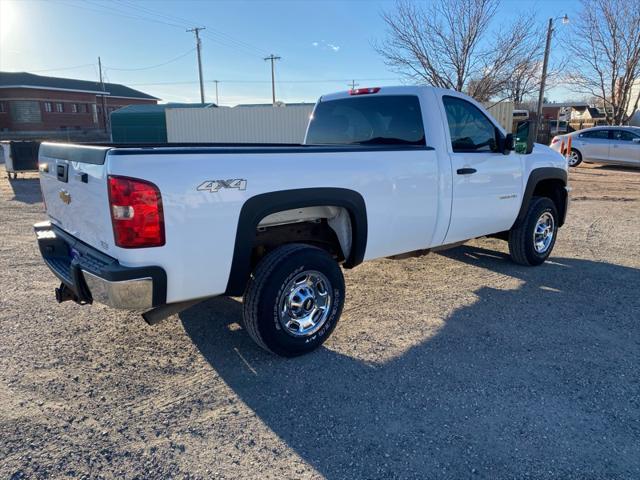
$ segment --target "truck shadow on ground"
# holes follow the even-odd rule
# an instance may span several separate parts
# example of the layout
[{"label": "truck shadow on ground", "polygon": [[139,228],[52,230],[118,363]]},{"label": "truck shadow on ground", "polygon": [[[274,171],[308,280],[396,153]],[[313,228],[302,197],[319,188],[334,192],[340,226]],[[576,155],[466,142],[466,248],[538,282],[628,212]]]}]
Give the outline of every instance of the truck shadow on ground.
[{"label": "truck shadow on ground", "polygon": [[[241,304],[233,299],[213,299],[180,314],[186,332],[219,375],[277,436],[326,478],[522,478],[526,477],[629,478],[640,474],[640,376],[636,362],[640,355],[640,335],[637,324],[640,307],[640,270],[579,259],[555,258],[537,269],[513,265],[504,254],[466,245],[443,254],[493,275],[495,271],[521,280],[520,288],[506,290],[484,287],[475,292],[477,301],[452,313],[435,336],[416,343],[401,355],[382,364],[366,362],[325,348],[293,360],[281,359],[260,351],[236,324],[241,316]],[[371,322],[363,313],[349,322]],[[398,318],[410,330],[412,318]],[[450,288],[457,288],[453,277]],[[428,291],[416,293],[428,297]]]},{"label": "truck shadow on ground", "polygon": [[5,177],[0,181],[4,181],[8,183],[13,193],[13,197],[12,200],[18,201],[23,203],[32,204],[42,202],[42,196],[38,177],[33,178],[20,176],[20,174],[15,180],[14,178],[8,179]]},{"label": "truck shadow on ground", "polygon": [[616,165],[598,165],[594,167],[598,170],[604,170],[621,172],[630,173],[640,174],[640,168],[632,166]]}]

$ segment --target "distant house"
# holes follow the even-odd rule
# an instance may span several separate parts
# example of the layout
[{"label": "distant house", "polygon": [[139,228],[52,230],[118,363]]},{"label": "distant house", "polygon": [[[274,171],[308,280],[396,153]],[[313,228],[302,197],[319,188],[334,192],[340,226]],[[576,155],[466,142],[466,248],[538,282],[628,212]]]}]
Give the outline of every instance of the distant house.
[{"label": "distant house", "polygon": [[44,76],[23,72],[0,72],[0,132],[43,133],[71,130],[95,130],[103,128],[105,119],[111,112],[130,104],[156,104],[160,99],[121,84],[104,83],[104,92],[99,82]]},{"label": "distant house", "polygon": [[543,104],[542,114],[544,119],[551,120],[557,120],[566,121],[570,120],[571,114],[574,109],[582,109],[590,106],[589,104],[584,102],[565,102],[563,103],[551,103]]},{"label": "distant house", "polygon": [[582,122],[596,125],[601,124],[606,124],[606,115],[599,110],[598,108],[590,106],[584,106],[580,107],[573,107],[571,114],[571,122]]}]

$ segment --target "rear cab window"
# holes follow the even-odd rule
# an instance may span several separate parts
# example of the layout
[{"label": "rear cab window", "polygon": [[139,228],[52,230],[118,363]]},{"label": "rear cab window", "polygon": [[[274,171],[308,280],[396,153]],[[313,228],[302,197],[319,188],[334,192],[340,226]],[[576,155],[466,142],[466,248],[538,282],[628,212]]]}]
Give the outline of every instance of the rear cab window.
[{"label": "rear cab window", "polygon": [[418,97],[414,95],[373,95],[324,101],[320,101],[316,107],[308,129],[306,143],[320,145],[409,145],[422,146],[426,144],[421,111]]}]

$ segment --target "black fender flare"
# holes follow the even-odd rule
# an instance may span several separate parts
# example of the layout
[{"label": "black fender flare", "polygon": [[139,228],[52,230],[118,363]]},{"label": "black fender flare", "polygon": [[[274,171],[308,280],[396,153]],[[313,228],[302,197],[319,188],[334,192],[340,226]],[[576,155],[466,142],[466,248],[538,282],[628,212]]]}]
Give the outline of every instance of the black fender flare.
[{"label": "black fender flare", "polygon": [[258,225],[261,220],[268,215],[285,210],[316,206],[332,206],[345,208],[350,216],[352,232],[352,246],[349,256],[344,263],[345,268],[353,268],[363,261],[366,249],[368,228],[366,207],[363,197],[357,192],[349,189],[339,188],[305,188],[272,192],[256,195],[246,200],[241,209],[239,217],[234,248],[233,258],[225,295],[238,296],[243,294],[251,271],[251,255]]},{"label": "black fender flare", "polygon": [[[528,210],[534,192],[538,184],[545,180],[560,180],[566,188],[568,175],[566,170],[558,167],[542,167],[531,170],[524,192],[520,209],[516,220],[511,228],[517,228],[524,219]],[[561,199],[564,203],[564,207],[560,213],[559,226],[563,224],[565,219],[567,207],[567,198],[568,192],[565,190],[563,198]]]}]

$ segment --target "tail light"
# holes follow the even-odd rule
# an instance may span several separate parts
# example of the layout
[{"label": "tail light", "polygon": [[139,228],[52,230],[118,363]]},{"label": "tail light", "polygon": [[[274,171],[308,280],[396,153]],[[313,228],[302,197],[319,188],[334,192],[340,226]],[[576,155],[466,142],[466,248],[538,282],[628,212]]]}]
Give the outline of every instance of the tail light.
[{"label": "tail light", "polygon": [[349,94],[352,95],[356,95],[373,94],[377,93],[380,91],[380,87],[373,87],[371,88],[363,88],[353,89],[349,90]]},{"label": "tail light", "polygon": [[138,179],[116,176],[108,176],[109,200],[115,240],[116,245],[123,248],[140,248],[161,246],[165,244],[164,222],[161,195],[159,189],[152,183]]}]

